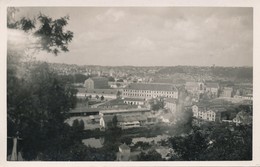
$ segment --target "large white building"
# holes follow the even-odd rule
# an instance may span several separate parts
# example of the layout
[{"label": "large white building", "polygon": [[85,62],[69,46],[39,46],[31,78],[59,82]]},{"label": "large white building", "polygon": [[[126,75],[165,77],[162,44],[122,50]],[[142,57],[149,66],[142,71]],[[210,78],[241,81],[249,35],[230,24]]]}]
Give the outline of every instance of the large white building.
[{"label": "large white building", "polygon": [[192,107],[193,117],[207,121],[220,122],[221,120],[221,114],[223,111],[227,111],[224,108],[218,107],[199,105],[193,105]]},{"label": "large white building", "polygon": [[162,97],[173,98],[178,99],[178,91],[176,87],[174,85],[170,84],[164,84],[140,83],[132,83],[125,88],[123,89],[122,96],[125,97],[138,98],[145,99],[149,99],[158,97]]}]

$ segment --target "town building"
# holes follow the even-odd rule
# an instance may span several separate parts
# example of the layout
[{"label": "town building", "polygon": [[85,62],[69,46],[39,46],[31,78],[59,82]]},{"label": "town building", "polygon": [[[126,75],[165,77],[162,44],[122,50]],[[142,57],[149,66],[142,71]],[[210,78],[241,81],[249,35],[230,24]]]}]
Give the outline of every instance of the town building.
[{"label": "town building", "polygon": [[177,100],[172,98],[166,98],[165,100],[164,98],[165,108],[169,110],[173,113],[177,111]]},{"label": "town building", "polygon": [[84,86],[87,90],[100,89],[108,89],[109,87],[108,82],[108,78],[104,77],[95,77],[91,78],[88,78],[86,81],[85,79]]},{"label": "town building", "polygon": [[190,93],[195,94],[199,94],[204,93],[204,89],[205,87],[204,83],[200,82],[186,82],[185,87],[186,90]]},{"label": "town building", "polygon": [[146,102],[144,99],[134,98],[125,98],[123,99],[125,104],[134,105],[139,105],[137,106],[145,105],[145,101]]},{"label": "town building", "polygon": [[126,88],[123,89],[123,94],[122,92],[123,97],[137,98],[148,99],[159,97],[166,97],[178,99],[178,92],[177,88],[173,85],[169,84],[161,84],[143,83],[131,83],[133,84],[129,84]]},{"label": "town building", "polygon": [[232,97],[233,89],[232,87],[224,87],[220,96],[223,97],[227,97],[228,98]]},{"label": "town building", "polygon": [[240,111],[233,120],[233,122],[237,124],[237,125],[240,124],[252,124],[252,115],[251,115],[248,113],[244,111]]},{"label": "town building", "polygon": [[252,94],[249,94],[241,96],[237,95],[234,95],[234,98],[238,99],[247,100],[251,100],[252,102],[253,98],[253,95]]},{"label": "town building", "polygon": [[112,126],[112,122],[114,117],[114,115],[106,115],[104,116],[105,115],[101,116],[100,121],[100,125],[101,129],[107,129]]},{"label": "town building", "polygon": [[91,89],[81,88],[77,88],[78,91],[76,96],[79,98],[83,98],[88,97],[94,98],[93,99],[97,97],[101,98],[102,96],[106,99],[115,99],[117,96],[117,94],[119,90],[117,89]]},{"label": "town building", "polygon": [[193,105],[192,107],[193,117],[198,118],[196,119],[201,119],[206,121],[221,122],[221,113],[227,110],[223,109],[225,108],[211,106],[201,105]]},{"label": "town building", "polygon": [[121,128],[122,129],[137,128],[145,125],[147,121],[147,116],[141,114],[133,115],[120,114],[117,114],[113,115],[102,115],[100,119],[100,127],[103,129],[109,129],[112,124],[112,120],[113,122],[114,117],[116,117],[117,123],[117,127]]},{"label": "town building", "polygon": [[206,83],[205,86],[206,92],[210,92],[213,96],[218,96],[218,92],[220,88],[220,87],[218,83]]},{"label": "town building", "polygon": [[144,125],[147,121],[147,116],[139,114],[137,115],[125,115],[119,114],[121,115],[117,115],[118,127],[120,127],[122,129],[126,129],[140,127]]},{"label": "town building", "polygon": [[129,115],[136,115],[140,114],[149,115],[151,112],[151,110],[147,108],[133,108],[129,109],[123,109],[107,110],[100,110],[99,114],[102,116],[105,115],[113,115],[120,114],[124,115],[122,114]]}]

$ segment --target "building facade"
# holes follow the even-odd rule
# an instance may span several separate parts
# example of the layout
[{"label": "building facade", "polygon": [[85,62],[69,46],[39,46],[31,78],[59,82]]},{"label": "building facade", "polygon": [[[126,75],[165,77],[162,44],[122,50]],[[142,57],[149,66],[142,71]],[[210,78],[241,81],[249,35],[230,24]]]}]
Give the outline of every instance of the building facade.
[{"label": "building facade", "polygon": [[224,87],[221,94],[221,97],[225,97],[229,98],[232,97],[233,89],[232,87]]},{"label": "building facade", "polygon": [[221,112],[225,111],[225,110],[221,108],[217,108],[204,106],[193,105],[192,107],[193,117],[198,118],[196,119],[201,119],[206,121],[221,122]]},{"label": "building facade", "polygon": [[86,81],[85,79],[84,86],[87,90],[100,89],[108,89],[109,87],[108,82],[108,78],[102,77],[95,77],[91,78],[88,78]]},{"label": "building facade", "polygon": [[204,83],[200,82],[186,82],[185,87],[186,90],[190,93],[195,94],[199,94],[204,93],[205,87]]},{"label": "building facade", "polygon": [[144,99],[132,98],[124,98],[124,102],[125,104],[134,105],[145,105],[145,100]]},{"label": "building facade", "polygon": [[122,92],[123,97],[138,98],[145,99],[149,99],[159,97],[165,97],[178,99],[178,91],[176,87],[170,84],[154,84],[148,83],[150,84],[142,83],[133,83],[124,88],[123,90],[123,94]]},{"label": "building facade", "polygon": [[169,110],[173,113],[177,111],[177,100],[172,98],[166,98],[164,101],[165,105],[165,108]]},{"label": "building facade", "polygon": [[106,99],[104,100],[109,99],[116,99],[117,97],[117,92],[120,90],[116,89],[91,89],[81,88],[77,88],[78,92],[77,93],[77,97],[80,98],[85,98],[91,96],[91,98],[96,98],[97,95],[100,99],[102,96]]},{"label": "building facade", "polygon": [[220,87],[218,83],[206,83],[205,86],[206,92],[210,92],[212,95],[217,96],[218,96],[218,92]]}]

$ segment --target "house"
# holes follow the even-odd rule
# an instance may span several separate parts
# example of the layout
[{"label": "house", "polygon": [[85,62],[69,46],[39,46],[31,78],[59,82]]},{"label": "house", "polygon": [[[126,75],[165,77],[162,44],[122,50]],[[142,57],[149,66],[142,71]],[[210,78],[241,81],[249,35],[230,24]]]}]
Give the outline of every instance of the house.
[{"label": "house", "polygon": [[232,97],[233,89],[232,87],[224,87],[220,96],[223,97],[228,97],[228,98]]},{"label": "house", "polygon": [[108,78],[102,77],[95,77],[91,78],[88,78],[86,81],[85,79],[84,86],[87,90],[100,89],[107,89],[109,88],[108,83]]},{"label": "house", "polygon": [[164,98],[165,108],[169,110],[173,113],[177,111],[177,100],[172,98],[166,98],[165,100]]},{"label": "house", "polygon": [[114,116],[115,115],[103,115],[105,116],[101,116],[100,121],[100,125],[101,129],[106,129],[110,127],[112,123]]},{"label": "house", "polygon": [[137,115],[125,115],[119,114],[121,115],[117,115],[118,125],[121,129],[125,129],[134,128],[140,127],[146,124],[147,120],[147,117],[144,115],[139,114]]},{"label": "house", "polygon": [[177,88],[173,85],[171,84],[167,84],[149,83],[132,83],[123,89],[123,94],[122,92],[123,97],[128,98],[136,98],[149,99],[159,97],[166,97],[178,99],[178,92]]},{"label": "house", "polygon": [[117,94],[119,90],[117,89],[91,89],[81,88],[77,88],[78,91],[76,96],[79,98],[83,98],[91,96],[91,98],[96,98],[98,96],[100,99],[103,95],[104,99],[115,99],[117,98]]},{"label": "house", "polygon": [[253,100],[253,95],[252,94],[249,94],[241,96],[239,95],[234,95],[234,98],[238,99],[247,100]]},{"label": "house", "polygon": [[185,87],[185,89],[189,92],[193,94],[199,94],[204,93],[204,87],[205,87],[204,83],[200,82],[186,82]]},{"label": "house", "polygon": [[206,105],[193,105],[192,107],[193,117],[198,118],[196,119],[201,119],[206,121],[221,122],[221,113],[227,110],[221,107],[212,106]]},{"label": "house", "polygon": [[140,114],[130,114],[132,115],[124,114],[115,114],[111,115],[101,115],[100,122],[100,124],[101,128],[105,129],[109,128],[112,124],[114,117],[116,117],[117,123],[117,127],[120,127],[122,129],[137,128],[146,125],[147,121],[147,116]]},{"label": "house", "polygon": [[125,104],[136,105],[144,105],[145,104],[145,100],[144,99],[136,98],[124,98],[124,102]]},{"label": "house", "polygon": [[218,96],[218,92],[220,87],[218,83],[207,83],[205,84],[206,92],[210,92],[213,96]]},{"label": "house", "polygon": [[239,124],[252,124],[252,116],[250,116],[247,112],[243,111],[240,111],[233,120],[234,123]]}]

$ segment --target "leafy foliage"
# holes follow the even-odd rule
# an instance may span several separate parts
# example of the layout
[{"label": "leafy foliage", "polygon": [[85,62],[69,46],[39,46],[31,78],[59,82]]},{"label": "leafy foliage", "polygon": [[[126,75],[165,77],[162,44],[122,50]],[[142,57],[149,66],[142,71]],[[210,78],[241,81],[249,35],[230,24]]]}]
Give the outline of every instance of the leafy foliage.
[{"label": "leafy foliage", "polygon": [[20,29],[26,32],[33,30],[35,30],[31,33],[39,39],[37,45],[33,46],[33,48],[36,48],[41,49],[50,53],[52,53],[56,55],[62,51],[65,52],[69,52],[68,45],[72,40],[73,38],[73,32],[64,30],[64,27],[67,26],[69,18],[68,16],[62,17],[58,19],[52,19],[52,18],[45,15],[41,14],[35,19],[31,19],[23,17],[18,21],[14,21],[14,19],[12,19],[12,15],[18,10],[9,7],[8,12],[7,27],[9,28],[16,29]]},{"label": "leafy foliage", "polygon": [[49,71],[47,64],[43,64],[34,68],[31,74],[31,78],[27,80],[17,78],[11,75],[8,76],[7,101],[7,105],[8,125],[13,125],[8,127],[8,136],[16,136],[16,132],[18,131],[23,139],[23,150],[25,153],[25,158],[32,159],[37,155],[36,152],[44,150],[49,144],[56,141],[49,142],[52,140],[56,140],[61,137],[60,134],[67,129],[63,121],[67,118],[67,113],[71,108],[75,107],[76,101],[76,91],[59,81],[59,77],[55,74]]},{"label": "leafy foliage", "polygon": [[141,152],[138,158],[139,161],[161,161],[163,160],[160,154],[155,150],[149,150],[147,153]]},{"label": "leafy foliage", "polygon": [[165,106],[163,99],[157,100],[159,99],[152,99],[150,102],[151,108],[153,111],[157,111],[164,108],[164,104]]},{"label": "leafy foliage", "polygon": [[63,27],[67,25],[68,23],[69,18],[68,16],[62,17],[59,19],[54,20],[51,18],[47,16],[40,14],[38,18],[38,19],[41,24],[40,28],[37,31],[36,29],[35,35],[41,38],[41,45],[42,49],[55,54],[56,55],[61,51],[67,52],[68,51],[68,43],[71,42],[71,41],[73,37],[73,33],[70,31],[68,31],[64,32]]},{"label": "leafy foliage", "polygon": [[170,138],[169,140],[177,156],[172,158],[172,160],[233,160],[252,160],[252,127],[249,125],[241,125],[237,127],[230,127],[229,125],[221,124],[206,124],[208,125],[203,127],[197,128],[199,127],[194,127],[193,131],[191,134],[184,136],[178,136]]}]

